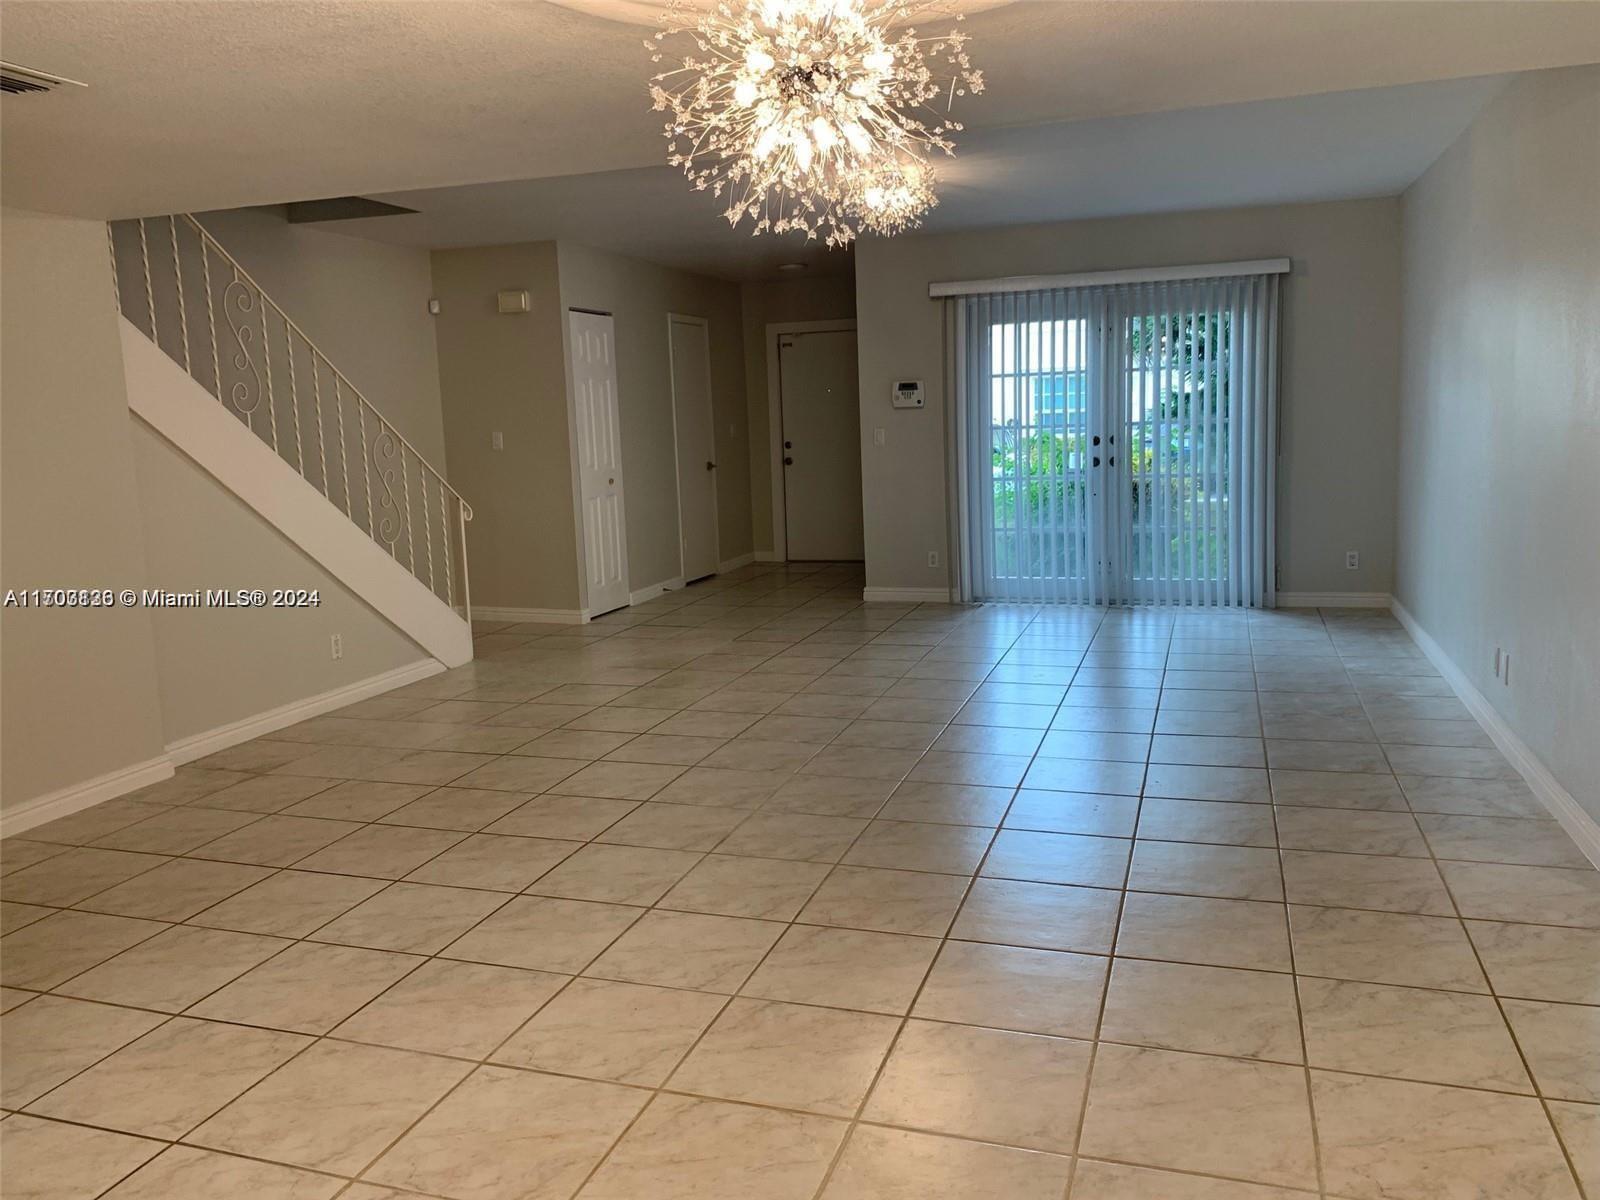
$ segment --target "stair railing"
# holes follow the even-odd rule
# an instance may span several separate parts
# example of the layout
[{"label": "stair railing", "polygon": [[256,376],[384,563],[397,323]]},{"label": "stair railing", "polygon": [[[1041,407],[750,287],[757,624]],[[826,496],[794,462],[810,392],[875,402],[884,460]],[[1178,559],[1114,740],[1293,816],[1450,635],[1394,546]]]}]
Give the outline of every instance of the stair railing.
[{"label": "stair railing", "polygon": [[470,620],[470,588],[467,568],[466,527],[473,510],[443,476],[326,356],[247,271],[191,214],[113,222],[108,228],[114,287],[121,313],[343,513],[444,602]]}]

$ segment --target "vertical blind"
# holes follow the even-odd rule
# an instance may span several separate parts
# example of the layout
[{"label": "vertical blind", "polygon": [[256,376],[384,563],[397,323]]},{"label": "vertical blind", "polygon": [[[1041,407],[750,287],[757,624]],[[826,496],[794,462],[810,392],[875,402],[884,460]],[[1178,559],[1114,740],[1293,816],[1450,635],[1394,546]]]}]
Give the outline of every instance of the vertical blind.
[{"label": "vertical blind", "polygon": [[1277,273],[962,294],[947,299],[953,374],[960,590],[964,599],[1091,604],[1160,603],[1205,606],[1272,606],[1275,593],[1274,519],[1279,282]]}]

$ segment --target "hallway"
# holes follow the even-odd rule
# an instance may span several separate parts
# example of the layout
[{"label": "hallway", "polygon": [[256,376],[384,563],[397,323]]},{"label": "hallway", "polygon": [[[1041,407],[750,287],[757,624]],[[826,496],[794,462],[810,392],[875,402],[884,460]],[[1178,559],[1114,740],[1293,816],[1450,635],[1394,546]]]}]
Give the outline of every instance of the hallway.
[{"label": "hallway", "polygon": [[8,1193],[39,1198],[585,1200],[1388,1200],[1600,1197],[1600,879],[1393,618],[1380,611],[1115,610],[862,604],[859,566],[754,565],[582,626],[479,624],[475,662],[182,767],[174,779],[5,840],[2,1107]]}]

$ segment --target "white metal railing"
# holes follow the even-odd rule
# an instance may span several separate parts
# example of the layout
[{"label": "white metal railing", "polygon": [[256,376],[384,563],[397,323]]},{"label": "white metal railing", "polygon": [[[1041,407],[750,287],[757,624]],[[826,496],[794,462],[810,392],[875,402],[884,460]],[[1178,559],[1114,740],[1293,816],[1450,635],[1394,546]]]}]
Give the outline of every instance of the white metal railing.
[{"label": "white metal railing", "polygon": [[114,284],[121,312],[334,505],[447,604],[471,619],[465,535],[473,510],[444,478],[332,363],[256,281],[190,214],[113,222],[108,228]]}]

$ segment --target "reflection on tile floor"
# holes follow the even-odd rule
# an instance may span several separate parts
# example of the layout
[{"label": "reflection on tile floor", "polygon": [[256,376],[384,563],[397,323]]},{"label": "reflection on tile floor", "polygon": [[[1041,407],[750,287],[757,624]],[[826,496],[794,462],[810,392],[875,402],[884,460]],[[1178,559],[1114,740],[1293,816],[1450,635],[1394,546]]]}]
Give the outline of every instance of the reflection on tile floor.
[{"label": "reflection on tile floor", "polygon": [[1432,1200],[1600,1197],[1600,879],[1387,614],[861,605],[858,567],[750,567],[580,627],[480,623],[477,662],[184,766],[174,779],[9,839],[3,846],[3,1189],[19,1197],[534,1200],[941,1200]]}]

